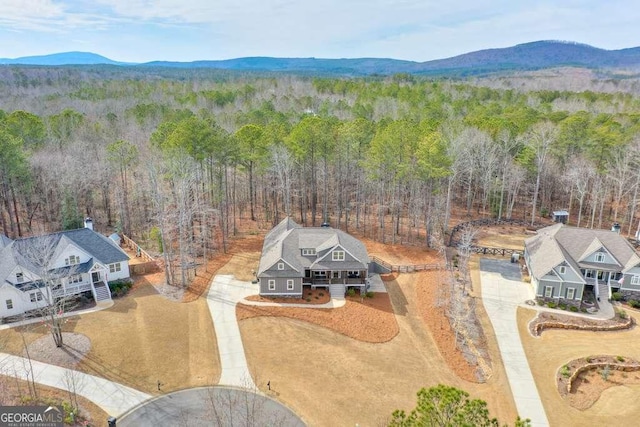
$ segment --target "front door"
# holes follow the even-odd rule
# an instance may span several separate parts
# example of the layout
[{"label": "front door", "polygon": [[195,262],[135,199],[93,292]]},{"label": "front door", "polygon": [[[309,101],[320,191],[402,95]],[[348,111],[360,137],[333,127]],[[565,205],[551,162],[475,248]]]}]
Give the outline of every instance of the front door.
[{"label": "front door", "polygon": [[598,272],[597,270],[597,277],[598,281],[602,281],[604,278],[604,272],[599,270]]},{"label": "front door", "polygon": [[100,272],[93,272],[92,275],[92,283],[100,282],[101,281]]}]

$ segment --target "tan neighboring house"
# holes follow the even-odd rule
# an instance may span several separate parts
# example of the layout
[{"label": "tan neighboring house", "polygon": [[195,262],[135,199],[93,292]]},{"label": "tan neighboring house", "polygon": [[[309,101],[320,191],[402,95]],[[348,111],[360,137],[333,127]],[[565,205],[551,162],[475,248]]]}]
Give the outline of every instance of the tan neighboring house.
[{"label": "tan neighboring house", "polygon": [[316,288],[321,287],[327,288],[333,297],[344,297],[346,290],[352,287],[365,293],[369,271],[370,260],[364,244],[357,239],[342,231],[328,227],[303,227],[287,217],[271,230],[265,237],[257,275],[260,286],[260,294],[264,296],[279,296],[302,297],[304,287]]},{"label": "tan neighboring house", "polygon": [[524,257],[537,297],[578,306],[587,293],[598,298],[610,299],[612,292],[620,292],[628,298],[640,298],[640,258],[631,244],[623,237],[615,231],[569,227],[562,223],[539,229],[536,236],[526,239]]}]

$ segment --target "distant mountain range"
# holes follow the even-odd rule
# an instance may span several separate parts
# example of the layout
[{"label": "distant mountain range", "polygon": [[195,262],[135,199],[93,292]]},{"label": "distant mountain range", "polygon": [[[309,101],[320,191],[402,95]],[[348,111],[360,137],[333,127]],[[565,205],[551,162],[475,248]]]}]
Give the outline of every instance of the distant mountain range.
[{"label": "distant mountain range", "polygon": [[249,57],[225,60],[208,60],[188,62],[179,62],[157,61],[139,64],[118,62],[94,53],[82,52],[71,52],[11,59],[0,59],[0,64],[15,64],[53,66],[68,65],[109,65],[162,68],[201,69],[205,68],[244,71],[257,71],[299,73],[314,73],[338,75],[386,75],[400,73],[406,73],[422,75],[468,75],[487,74],[504,71],[533,70],[569,66],[589,68],[613,68],[640,69],[640,47],[616,50],[606,50],[579,43],[554,41],[539,41],[503,48],[482,50],[444,59],[422,62],[377,58],[335,59],[299,58]]}]

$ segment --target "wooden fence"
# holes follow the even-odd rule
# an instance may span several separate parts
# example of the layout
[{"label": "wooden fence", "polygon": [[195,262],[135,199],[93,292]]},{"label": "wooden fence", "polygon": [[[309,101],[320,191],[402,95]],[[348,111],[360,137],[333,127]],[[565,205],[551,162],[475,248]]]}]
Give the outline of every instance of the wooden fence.
[{"label": "wooden fence", "polygon": [[375,256],[371,256],[371,260],[382,267],[386,270],[393,272],[410,273],[419,271],[436,270],[445,268],[445,265],[440,263],[424,264],[397,265],[391,264]]},{"label": "wooden fence", "polygon": [[482,219],[474,220],[458,224],[451,229],[450,234],[449,242],[448,246],[457,246],[458,242],[455,238],[456,233],[467,227],[497,226],[500,225],[516,225],[526,227],[535,230],[549,225],[537,222],[532,225],[529,221],[525,221],[521,219],[500,219],[486,218]]},{"label": "wooden fence", "polygon": [[161,267],[156,259],[138,245],[137,243],[127,236],[123,234],[123,246],[135,252],[137,256],[141,258],[144,262],[129,265],[130,273],[136,275],[141,275],[153,272],[161,271]]}]

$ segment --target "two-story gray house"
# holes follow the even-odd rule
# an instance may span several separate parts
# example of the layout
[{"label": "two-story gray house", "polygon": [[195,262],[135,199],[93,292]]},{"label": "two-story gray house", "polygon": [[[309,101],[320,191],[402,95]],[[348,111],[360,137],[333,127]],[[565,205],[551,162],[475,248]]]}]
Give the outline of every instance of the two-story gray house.
[{"label": "two-story gray house", "polygon": [[613,292],[620,292],[629,298],[640,298],[640,258],[630,243],[618,233],[613,231],[569,227],[562,224],[557,224],[539,230],[535,236],[525,240],[525,260],[537,297],[547,300],[563,301],[576,306],[580,304],[586,291],[590,291],[598,298],[610,298]]},{"label": "two-story gray house", "polygon": [[357,288],[363,293],[366,289],[366,282],[370,261],[364,244],[355,238],[344,232],[330,227],[303,227],[287,217],[271,230],[265,237],[262,253],[257,274],[260,285],[260,294],[264,296],[279,296],[302,297],[304,285],[312,288],[323,287],[328,288],[333,296],[344,297],[347,288]]}]

